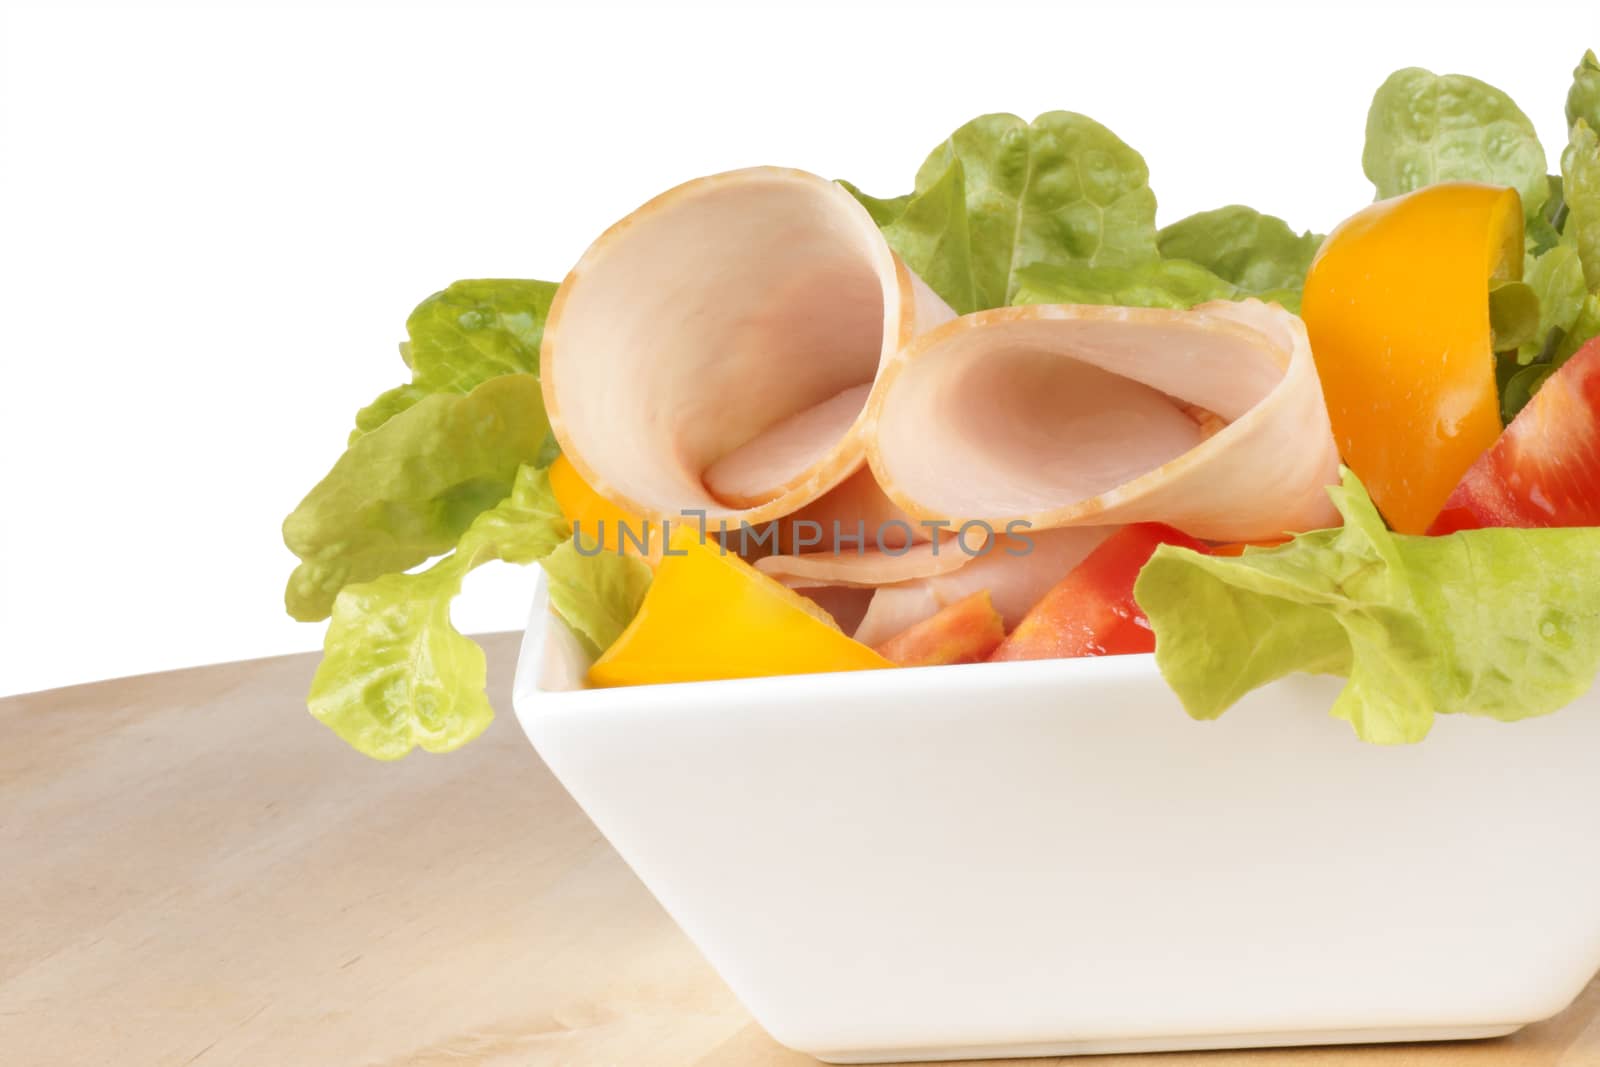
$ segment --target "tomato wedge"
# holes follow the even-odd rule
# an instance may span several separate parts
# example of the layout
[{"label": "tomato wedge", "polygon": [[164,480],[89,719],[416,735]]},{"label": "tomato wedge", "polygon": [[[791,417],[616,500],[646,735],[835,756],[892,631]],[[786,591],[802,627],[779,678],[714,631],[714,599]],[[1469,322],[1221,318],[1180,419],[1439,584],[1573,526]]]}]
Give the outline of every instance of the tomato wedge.
[{"label": "tomato wedge", "polygon": [[1428,531],[1433,535],[1487,527],[1547,527],[1600,526],[1600,340],[1598,336],[1580,349],[1547,380],[1490,449],[1469,469]]},{"label": "tomato wedge", "polygon": [[980,662],[988,658],[1006,636],[1002,618],[993,606],[989,592],[982,590],[943,608],[937,613],[879,644],[876,651],[899,666],[928,666]]},{"label": "tomato wedge", "polygon": [[1146,617],[1134,599],[1133,588],[1140,571],[1161,544],[1173,544],[1205,552],[1205,545],[1172,527],[1157,523],[1141,523],[1125,527],[1106,540],[1035,605],[989,659],[996,661],[1128,654],[1154,651],[1154,637]]}]

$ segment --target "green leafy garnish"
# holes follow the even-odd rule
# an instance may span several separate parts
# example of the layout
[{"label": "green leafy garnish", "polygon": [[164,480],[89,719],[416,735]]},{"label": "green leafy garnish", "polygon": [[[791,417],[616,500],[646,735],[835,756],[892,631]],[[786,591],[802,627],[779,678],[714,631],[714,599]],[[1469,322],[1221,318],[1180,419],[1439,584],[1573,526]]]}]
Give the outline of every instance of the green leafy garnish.
[{"label": "green leafy garnish", "polygon": [[1592,129],[1600,131],[1600,61],[1593,50],[1588,50],[1573,72],[1574,81],[1569,91],[1566,101],[1565,113],[1569,129],[1582,120]]},{"label": "green leafy garnish", "polygon": [[1578,317],[1587,294],[1581,264],[1575,248],[1570,244],[1562,242],[1528,264],[1524,279],[1538,301],[1538,327],[1535,337],[1520,346],[1519,362],[1525,365],[1532,363],[1545,347],[1548,337],[1553,330],[1569,331]]},{"label": "green leafy garnish", "polygon": [[1554,359],[1558,366],[1569,358],[1590,339],[1600,335],[1600,291],[1587,296],[1572,326],[1560,340],[1555,352]]},{"label": "green leafy garnish", "polygon": [[1563,187],[1567,217],[1562,239],[1571,241],[1581,260],[1586,283],[1591,290],[1600,291],[1600,138],[1585,120],[1580,119],[1571,129],[1570,142],[1562,156]]},{"label": "green leafy garnish", "polygon": [[566,541],[543,561],[551,606],[581,641],[591,656],[596,656],[614,643],[636,615],[651,581],[652,572],[649,566],[634,556],[599,549],[598,544],[585,544],[585,552],[580,552],[575,538]]},{"label": "green leafy garnish", "polygon": [[1013,115],[986,115],[963,126],[928,157],[917,174],[914,193],[881,200],[842,182],[865,207],[900,257],[960,314],[1013,303],[1115,303],[1135,306],[1186,307],[1207,300],[1261,296],[1297,311],[1304,276],[1321,237],[1295,233],[1282,221],[1238,205],[1190,217],[1156,234],[1155,200],[1143,158],[1103,126],[1071,112],[1050,112],[1027,124]]},{"label": "green leafy garnish", "polygon": [[1532,286],[1520,281],[1503,280],[1492,285],[1489,294],[1490,322],[1494,351],[1518,350],[1521,346],[1535,344],[1542,335],[1540,331],[1540,306],[1539,295]]},{"label": "green leafy garnish", "polygon": [[1017,304],[1097,304],[1184,309],[1210,300],[1235,299],[1242,295],[1240,289],[1197,264],[1177,259],[1149,261],[1134,267],[1096,268],[1080,265],[1034,265],[1018,271],[1018,288],[1013,301]]},{"label": "green leafy garnish", "polygon": [[1406,68],[1392,74],[1377,91],[1368,114],[1363,169],[1376,186],[1378,198],[1393,197],[1437,182],[1467,180],[1514,187],[1521,195],[1524,211],[1530,217],[1538,213],[1549,194],[1546,157],[1530,120],[1505,93],[1479,80],[1461,75],[1437,75],[1420,68]]},{"label": "green leafy garnish", "polygon": [[501,503],[479,515],[464,532],[454,552],[419,573],[393,573],[345,587],[337,597],[320,664],[307,699],[311,713],[359,751],[378,759],[398,759],[417,745],[434,752],[450,751],[477,736],[494,717],[485,693],[486,665],[482,649],[455,629],[450,619],[450,606],[468,572],[491,559],[526,565],[547,556],[568,537],[568,524],[556,506],[546,472],[526,465],[518,471],[511,493]]},{"label": "green leafy garnish", "polygon": [[916,175],[914,193],[885,201],[868,196],[848,186],[873,214],[894,249],[918,275],[959,313],[1007,305],[1016,297],[1018,270],[1034,264],[1126,266],[1155,258],[1155,200],[1144,159],[1099,123],[1072,112],[1049,112],[1029,124],[1012,114],[985,115],[962,126],[929,155]]},{"label": "green leafy garnish", "polygon": [[414,374],[411,382],[385,392],[358,413],[353,438],[373,431],[395,415],[428,396],[443,393],[464,394],[490,378],[504,374],[537,373],[544,323],[557,286],[547,282],[518,280],[468,280],[455,283],[419,303],[406,322],[408,340],[401,348],[402,356]]},{"label": "green leafy garnish", "polygon": [[326,618],[343,587],[408,569],[451,548],[478,514],[508,495],[520,465],[538,460],[548,431],[538,379],[527,373],[491,378],[466,395],[438,394],[423,399],[393,417],[375,432],[357,438],[283,523],[284,542],[301,561],[288,580],[284,601],[290,615],[305,622]]},{"label": "green leafy garnish", "polygon": [[947,168],[936,180],[918,192],[889,200],[875,200],[846,183],[841,183],[866,206],[890,244],[923,281],[955,310],[963,313],[989,306],[981,304],[972,248],[973,233],[968,221],[963,168],[958,163]]},{"label": "green leafy garnish", "polygon": [[1504,418],[1510,422],[1554,372],[1589,339],[1600,333],[1600,140],[1596,137],[1595,124],[1600,121],[1600,65],[1589,51],[1574,72],[1574,83],[1567,97],[1566,115],[1569,125],[1569,142],[1562,155],[1562,174],[1546,176],[1549,196],[1542,210],[1528,217],[1528,254],[1524,275],[1539,301],[1539,332],[1519,345],[1517,369],[1502,360],[1498,369]]},{"label": "green leafy garnish", "polygon": [[1586,291],[1581,265],[1574,242],[1564,240],[1527,265],[1527,284],[1537,296],[1539,315],[1537,335],[1521,346],[1511,366],[1502,359],[1500,373],[1502,417],[1508,423],[1513,420],[1547,378],[1589,338],[1600,332],[1600,301]]},{"label": "green leafy garnish", "polygon": [[1158,235],[1158,248],[1163,256],[1197,263],[1249,295],[1260,295],[1278,290],[1299,291],[1323,237],[1309,232],[1296,234],[1283,220],[1239,205],[1194,214],[1162,229]]},{"label": "green leafy garnish", "polygon": [[1543,254],[1559,243],[1562,228],[1565,222],[1566,210],[1561,176],[1557,175],[1547,175],[1548,195],[1544,205],[1538,212],[1525,217],[1525,245],[1529,258]]},{"label": "green leafy garnish", "polygon": [[1294,672],[1342,675],[1348,680],[1331,713],[1350,722],[1361,739],[1382,743],[1416,742],[1427,735],[1436,713],[1464,713],[1510,721],[1554,712],[1589,690],[1600,667],[1600,532],[1590,529],[1483,529],[1438,538],[1391,534],[1355,476],[1346,470],[1342,486],[1328,490],[1346,525],[1301,535],[1278,549],[1248,549],[1238,558],[1212,557],[1169,545],[1160,547],[1136,582],[1135,593],[1156,634],[1156,662],[1191,717],[1214,719],[1249,691]]}]

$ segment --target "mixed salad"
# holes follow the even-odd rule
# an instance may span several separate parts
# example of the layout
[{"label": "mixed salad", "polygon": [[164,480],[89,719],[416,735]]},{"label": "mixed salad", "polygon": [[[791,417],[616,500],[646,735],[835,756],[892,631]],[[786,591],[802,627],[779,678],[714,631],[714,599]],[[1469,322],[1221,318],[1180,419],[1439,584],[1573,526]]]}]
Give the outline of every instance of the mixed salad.
[{"label": "mixed salad", "polygon": [[1557,174],[1524,111],[1488,83],[1414,68],[1392,74],[1372,100],[1362,163],[1377,196],[1325,237],[1235,204],[1159,227],[1144,159],[1106,128],[1079,114],[985,115],[959,128],[925,159],[908,194],[883,199],[797,171],[763,167],[696,180],[660,196],[599,237],[565,281],[459,281],[416,307],[401,351],[412,377],[359,411],[345,452],[284,522],[285,542],[299,559],[285,594],[293,618],[331,621],[309,709],[362,753],[381,758],[458,748],[490,722],[483,651],[453,628],[449,611],[467,573],[490,559],[544,567],[551,606],[593,657],[589,683],[604,686],[970,662],[1149,652],[1191,716],[1215,718],[1250,690],[1295,671],[1347,677],[1333,712],[1374,743],[1418,742],[1439,712],[1516,719],[1553,712],[1589,690],[1600,664],[1600,67],[1592,51],[1575,68]]}]

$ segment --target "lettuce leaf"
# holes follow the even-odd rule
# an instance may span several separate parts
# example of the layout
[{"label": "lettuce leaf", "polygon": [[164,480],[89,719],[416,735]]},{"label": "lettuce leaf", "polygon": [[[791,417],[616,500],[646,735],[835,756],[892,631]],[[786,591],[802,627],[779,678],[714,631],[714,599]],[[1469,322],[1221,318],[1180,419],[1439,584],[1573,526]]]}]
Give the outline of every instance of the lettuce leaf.
[{"label": "lettuce leaf", "polygon": [[1104,127],[1074,112],[1049,112],[1028,125],[1012,114],[985,115],[964,125],[931,154],[918,171],[914,192],[888,199],[869,196],[847,182],[840,183],[862,203],[901,258],[959,314],[1010,304],[1072,302],[1182,308],[1208,300],[1259,296],[1297,311],[1304,275],[1322,238],[1312,233],[1295,234],[1283,221],[1238,205],[1192,216],[1156,233],[1155,200],[1144,159]]},{"label": "lettuce leaf", "polygon": [[377,431],[359,437],[283,522],[283,541],[301,561],[290,577],[285,594],[286,610],[295,619],[312,622],[327,617],[341,588],[407,569],[452,548],[477,515],[508,496],[520,466],[540,459],[548,432],[539,383],[532,374],[512,374],[490,379],[465,395],[439,394],[424,398],[390,419]]},{"label": "lettuce leaf", "polygon": [[1010,114],[983,115],[961,127],[929,155],[917,173],[913,194],[890,199],[872,198],[846,184],[878,222],[896,253],[959,313],[1007,305],[1016,297],[1019,270],[1034,263],[1126,267],[1156,258],[1155,199],[1144,159],[1102,125],[1072,112],[1048,112],[1030,124]]},{"label": "lettuce leaf", "polygon": [[1571,241],[1580,258],[1586,283],[1590,290],[1600,291],[1600,138],[1586,120],[1580,119],[1570,130],[1570,141],[1562,157],[1562,185],[1567,215],[1562,234],[1563,242]]},{"label": "lettuce leaf", "polygon": [[860,203],[867,209],[869,215],[880,228],[890,225],[903,215],[916,194],[910,193],[891,198],[877,198],[863,192],[849,181],[838,179],[837,183],[843,187]]},{"label": "lettuce leaf", "polygon": [[1526,345],[1535,345],[1543,335],[1540,331],[1541,306],[1539,294],[1533,286],[1523,281],[1505,279],[1491,283],[1488,295],[1491,335],[1495,351],[1515,351]]},{"label": "lettuce leaf", "polygon": [[357,414],[352,440],[372,431],[427,396],[443,393],[466,393],[490,378],[503,374],[537,373],[544,324],[557,287],[549,282],[517,280],[461,280],[423,300],[409,316],[406,326],[409,341],[400,347],[403,358],[414,374],[411,382],[383,393]]},{"label": "lettuce leaf", "polygon": [[1600,666],[1600,531],[1592,529],[1485,529],[1432,538],[1390,533],[1355,476],[1345,470],[1342,485],[1328,490],[1345,519],[1344,527],[1300,535],[1281,548],[1249,549],[1238,558],[1214,557],[1163,545],[1140,574],[1134,591],[1156,634],[1156,663],[1192,717],[1214,719],[1249,691],[1294,672],[1343,675],[1348,681],[1332,709],[1364,740],[1381,743],[1415,743],[1429,732],[1435,713],[1464,713],[1510,721],[1554,712],[1588,691]]},{"label": "lettuce leaf", "polygon": [[1582,306],[1570,329],[1565,332],[1556,349],[1554,360],[1557,366],[1563,363],[1589,340],[1600,335],[1600,291],[1586,297]]},{"label": "lettuce leaf", "polygon": [[636,615],[652,579],[651,568],[638,558],[613,551],[592,551],[586,538],[586,550],[580,554],[574,539],[568,539],[542,561],[551,605],[593,656],[597,656],[615,641]]},{"label": "lettuce leaf", "polygon": [[1549,176],[1550,199],[1541,214],[1530,220],[1530,250],[1524,271],[1525,281],[1538,297],[1539,317],[1537,333],[1520,346],[1516,359],[1522,369],[1514,369],[1501,360],[1500,371],[1503,416],[1509,423],[1555,370],[1590,338],[1600,333],[1600,141],[1582,112],[1589,102],[1587,91],[1600,89],[1600,69],[1589,69],[1594,59],[1590,52],[1575,73],[1575,84],[1568,100],[1568,115],[1573,121],[1562,160],[1562,176]]},{"label": "lettuce leaf", "polygon": [[840,183],[864,204],[877,222],[889,244],[929,287],[961,314],[988,306],[981,303],[972,249],[973,234],[968,220],[963,166],[958,161],[947,168],[934,182],[920,191],[890,200],[875,200],[845,182]]},{"label": "lettuce leaf", "polygon": [[482,648],[453,628],[449,608],[468,572],[491,559],[526,565],[547,556],[568,537],[568,525],[555,501],[546,471],[526,465],[519,470],[509,496],[473,520],[452,553],[419,573],[390,573],[370,581],[348,585],[337,595],[321,661],[308,696],[309,711],[357,750],[378,759],[399,759],[417,745],[434,752],[450,751],[479,735],[494,716],[485,692],[486,664]]},{"label": "lettuce leaf", "polygon": [[1368,115],[1362,167],[1383,200],[1439,181],[1470,180],[1515,187],[1521,196],[1526,216],[1535,217],[1551,192],[1546,175],[1546,156],[1530,120],[1505,93],[1479,80],[1461,75],[1436,75],[1422,68],[1406,68],[1392,74],[1375,93]]},{"label": "lettuce leaf", "polygon": [[1562,242],[1536,258],[1531,258],[1525,270],[1524,280],[1537,297],[1539,318],[1536,338],[1520,347],[1519,362],[1525,365],[1534,362],[1545,348],[1552,331],[1560,330],[1563,334],[1571,330],[1582,308],[1587,294],[1581,262],[1574,244]]},{"label": "lettuce leaf", "polygon": [[1586,122],[1591,129],[1600,131],[1600,61],[1593,50],[1588,50],[1573,72],[1574,81],[1567,95],[1565,113],[1569,130],[1581,120]]},{"label": "lettuce leaf", "polygon": [[1301,291],[1306,274],[1324,237],[1309,231],[1297,234],[1283,220],[1238,204],[1196,214],[1160,229],[1157,243],[1161,256],[1195,262],[1251,296],[1278,290]]},{"label": "lettuce leaf", "polygon": [[1035,264],[1020,270],[1014,304],[1098,304],[1185,309],[1210,300],[1235,299],[1243,295],[1239,288],[1199,265],[1185,260],[1152,260],[1134,267],[1089,267],[1081,264],[1065,265]]},{"label": "lettuce leaf", "polygon": [[1565,220],[1565,209],[1560,175],[1547,176],[1549,195],[1543,208],[1536,214],[1525,217],[1525,248],[1529,259],[1542,255],[1560,242],[1560,226]]}]

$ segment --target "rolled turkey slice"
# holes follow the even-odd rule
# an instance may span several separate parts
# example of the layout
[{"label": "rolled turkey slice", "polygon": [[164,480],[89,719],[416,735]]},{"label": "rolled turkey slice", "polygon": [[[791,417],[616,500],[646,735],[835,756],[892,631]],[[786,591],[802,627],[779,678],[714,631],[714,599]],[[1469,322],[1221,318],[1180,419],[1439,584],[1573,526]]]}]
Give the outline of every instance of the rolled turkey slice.
[{"label": "rolled turkey slice", "polygon": [[814,543],[819,534],[824,546],[847,546],[848,539],[862,533],[865,548],[882,548],[892,551],[912,544],[931,541],[933,528],[923,524],[894,504],[878,486],[870,470],[864,464],[857,472],[816,500],[779,520],[776,551],[789,552],[800,551],[799,542],[805,540]]},{"label": "rolled turkey slice", "polygon": [[707,520],[761,522],[788,514],[843,482],[863,466],[864,404],[882,363],[920,333],[954,314],[895,257],[868,213],[841,186],[802,171],[756,167],[693,180],[657,197],[606,231],[586,252],[553,298],[542,341],[541,367],[545,405],[560,448],[589,485],[615,504],[651,520],[703,512]]},{"label": "rolled turkey slice", "polygon": [[756,569],[795,589],[827,587],[870,588],[951,573],[974,563],[981,553],[993,550],[988,537],[973,533],[959,545],[954,537],[911,545],[897,550],[830,548],[817,552],[768,556],[755,561]]},{"label": "rolled turkey slice", "polygon": [[1022,538],[999,534],[991,551],[952,571],[909,582],[882,586],[874,592],[863,617],[852,633],[856,639],[873,646],[936,614],[939,610],[981,590],[987,590],[1008,631],[1057,583],[1082,561],[1116,528],[1077,527],[1030,531]]},{"label": "rolled turkey slice", "polygon": [[1161,520],[1202,539],[1253,540],[1332,525],[1339,519],[1323,487],[1338,481],[1338,457],[1305,331],[1299,319],[1274,305],[1251,301],[1207,303],[1189,311],[1060,305],[1005,308],[968,315],[924,334],[886,364],[868,403],[867,452],[876,479],[893,502],[919,519],[984,520],[998,528],[1020,518],[1038,529]]},{"label": "rolled turkey slice", "polygon": [[866,467],[821,498],[777,522],[779,552],[754,560],[755,568],[798,591],[809,593],[824,589],[870,589],[948,574],[998,549],[991,530],[940,530],[916,520],[889,500]]}]

